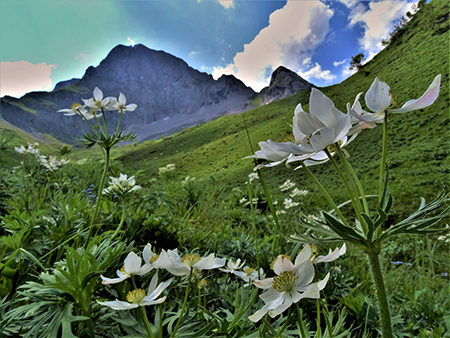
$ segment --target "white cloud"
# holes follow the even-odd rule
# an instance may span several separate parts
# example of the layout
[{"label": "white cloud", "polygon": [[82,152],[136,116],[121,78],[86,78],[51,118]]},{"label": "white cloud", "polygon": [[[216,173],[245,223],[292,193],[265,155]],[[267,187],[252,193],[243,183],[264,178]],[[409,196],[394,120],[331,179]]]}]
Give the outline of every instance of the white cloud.
[{"label": "white cloud", "polygon": [[322,70],[322,67],[317,63],[315,63],[315,66],[310,69],[306,71],[299,71],[298,74],[305,79],[309,81],[313,78],[325,81],[326,82],[330,82],[334,80],[337,76],[333,74],[332,74],[330,70]]},{"label": "white cloud", "polygon": [[136,42],[129,37],[127,37],[127,40],[131,43],[129,44],[134,45],[135,43]]},{"label": "white cloud", "polygon": [[234,1],[232,0],[216,0],[225,8],[230,8],[234,7]]},{"label": "white cloud", "polygon": [[333,62],[333,65],[336,67],[343,64],[347,62],[347,59],[345,59],[341,61],[337,61]]},{"label": "white cloud", "polygon": [[52,81],[50,77],[52,69],[57,67],[53,64],[48,64],[44,63],[38,64],[33,64],[27,61],[21,61],[17,62],[1,62],[0,65],[1,80],[0,87],[0,96],[9,95],[15,97],[20,97],[27,93],[32,91],[51,90]]},{"label": "white cloud", "polygon": [[394,30],[395,22],[405,15],[407,11],[410,11],[414,5],[414,3],[408,3],[407,0],[385,1],[376,2],[374,1],[369,3],[369,8],[367,8],[360,3],[359,4],[352,0],[341,0],[341,2],[348,2],[347,7],[349,7],[351,11],[350,18],[351,18],[350,25],[361,23],[365,31],[364,35],[359,41],[360,45],[368,55],[366,55],[366,59],[370,59],[376,54],[384,48],[381,44],[381,40],[387,38],[390,31]]},{"label": "white cloud", "polygon": [[213,77],[217,78],[224,74],[232,74],[257,91],[268,85],[270,76],[273,70],[282,65],[296,72],[303,69],[309,64],[313,50],[323,41],[329,30],[329,20],[334,12],[327,6],[319,1],[288,1],[284,7],[272,13],[269,19],[269,25],[260,31],[258,35],[248,44],[244,45],[244,50],[235,56],[232,63],[224,68],[220,67],[214,68]]}]

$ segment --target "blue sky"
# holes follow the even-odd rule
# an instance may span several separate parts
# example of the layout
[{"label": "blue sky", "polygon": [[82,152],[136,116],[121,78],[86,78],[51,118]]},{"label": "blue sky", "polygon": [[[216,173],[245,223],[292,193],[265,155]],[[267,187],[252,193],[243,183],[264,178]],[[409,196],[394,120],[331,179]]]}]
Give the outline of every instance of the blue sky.
[{"label": "blue sky", "polygon": [[268,85],[271,72],[282,64],[317,86],[325,86],[340,82],[352,74],[348,69],[351,56],[362,53],[369,59],[381,50],[380,40],[386,38],[400,18],[416,3],[408,0],[382,1],[336,0],[329,1],[309,0],[279,1],[199,0],[171,0],[161,1],[151,0],[129,1],[101,0],[0,0],[0,96],[8,95],[19,97],[30,91],[52,90],[59,81],[82,77],[89,66],[97,66],[114,46],[120,44],[129,45],[141,43],[152,49],[163,50],[185,60],[191,67],[210,74],[217,78],[224,74],[232,74],[257,91]]}]

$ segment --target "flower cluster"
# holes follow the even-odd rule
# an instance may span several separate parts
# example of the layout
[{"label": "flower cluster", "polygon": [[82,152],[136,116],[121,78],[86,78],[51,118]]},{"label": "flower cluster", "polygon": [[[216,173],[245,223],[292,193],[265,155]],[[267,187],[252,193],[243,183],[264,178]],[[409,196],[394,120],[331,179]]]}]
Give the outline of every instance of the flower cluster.
[{"label": "flower cluster", "polygon": [[265,141],[259,143],[261,150],[256,151],[255,155],[248,156],[245,158],[257,158],[271,161],[270,163],[257,165],[254,170],[264,167],[270,167],[286,162],[287,167],[293,161],[303,161],[303,165],[309,166],[324,163],[334,154],[336,145],[342,148],[352,141],[362,129],[374,127],[376,123],[382,123],[387,113],[402,113],[427,107],[435,101],[439,94],[441,75],[437,75],[425,93],[419,99],[406,102],[400,109],[392,109],[395,104],[388,85],[377,78],[374,81],[365,96],[366,105],[373,113],[366,112],[362,109],[359,99],[362,93],[358,94],[353,105],[347,104],[347,114],[339,111],[331,100],[320,91],[314,88],[312,89],[309,101],[310,112],[305,112],[300,104],[295,108],[293,122],[293,130],[294,142],[275,142],[271,140]]},{"label": "flower cluster", "polygon": [[295,183],[288,179],[288,180],[285,181],[280,187],[281,191],[286,191],[295,186]]},{"label": "flower cluster", "polygon": [[123,198],[128,194],[137,190],[141,189],[141,186],[135,185],[135,181],[134,176],[127,178],[127,174],[120,174],[119,178],[110,177],[110,184],[108,188],[103,189],[102,193],[106,195],[117,196]]},{"label": "flower cluster", "polygon": [[101,117],[102,115],[101,110],[111,111],[119,111],[120,113],[124,113],[127,111],[132,112],[137,108],[137,104],[132,104],[126,105],[126,97],[120,92],[118,100],[114,97],[109,97],[103,98],[103,92],[96,86],[93,92],[93,97],[89,99],[83,99],[84,105],[83,107],[80,103],[73,103],[70,109],[62,109],[57,112],[63,112],[67,116],[80,115],[87,121],[92,119]]},{"label": "flower cluster", "polygon": [[62,164],[66,164],[70,161],[68,160],[61,159],[59,162],[56,158],[56,156],[51,155],[47,157],[46,155],[40,155],[40,152],[38,148],[39,144],[37,142],[33,144],[28,144],[28,146],[26,149],[23,145],[14,148],[16,152],[23,154],[29,154],[34,155],[38,163],[39,163],[47,169],[47,171],[54,171],[59,169]]}]

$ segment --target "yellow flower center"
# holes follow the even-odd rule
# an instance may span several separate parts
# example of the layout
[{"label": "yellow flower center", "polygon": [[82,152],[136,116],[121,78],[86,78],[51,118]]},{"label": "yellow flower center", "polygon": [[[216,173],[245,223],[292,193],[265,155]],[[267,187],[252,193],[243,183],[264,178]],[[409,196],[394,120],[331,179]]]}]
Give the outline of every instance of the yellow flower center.
[{"label": "yellow flower center", "polygon": [[311,258],[317,255],[317,246],[315,245],[310,245],[311,251],[311,255],[310,259]]},{"label": "yellow flower center", "polygon": [[[335,153],[337,149],[335,144],[330,144],[332,145],[327,146],[327,150],[331,153],[329,154]],[[336,143],[338,143],[339,147],[344,143],[342,142],[344,141],[340,140]]]},{"label": "yellow flower center", "polygon": [[136,290],[131,291],[127,294],[126,298],[129,303],[137,304],[142,301],[145,297],[146,295],[144,290],[140,289],[136,289]]},{"label": "yellow flower center", "polygon": [[206,287],[208,284],[208,282],[204,279],[202,279],[197,285],[198,289],[202,289],[206,288]]},{"label": "yellow flower center", "polygon": [[287,259],[287,260],[291,261],[291,260],[290,256],[286,255],[281,255],[271,261],[271,262],[269,266],[272,271],[273,269],[273,267],[277,259],[281,256],[281,260]]},{"label": "yellow flower center", "polygon": [[186,254],[181,260],[182,263],[187,266],[191,267],[202,259],[201,258],[198,254]]},{"label": "yellow flower center", "polygon": [[82,107],[80,103],[74,103],[71,105],[71,109],[74,110],[80,107]]},{"label": "yellow flower center", "polygon": [[291,290],[295,287],[298,277],[294,272],[290,271],[285,271],[278,276],[273,278],[273,280],[272,287],[279,292],[287,292]]},{"label": "yellow flower center", "polygon": [[120,271],[124,274],[128,274],[126,270],[125,271],[125,266],[123,265],[120,269]]},{"label": "yellow flower center", "polygon": [[156,254],[154,255],[150,258],[149,263],[152,264],[160,257],[158,256],[160,255]]},{"label": "yellow flower center", "polygon": [[251,275],[255,270],[253,268],[249,268],[249,267],[245,269],[244,272],[245,273],[247,274],[245,275]]}]

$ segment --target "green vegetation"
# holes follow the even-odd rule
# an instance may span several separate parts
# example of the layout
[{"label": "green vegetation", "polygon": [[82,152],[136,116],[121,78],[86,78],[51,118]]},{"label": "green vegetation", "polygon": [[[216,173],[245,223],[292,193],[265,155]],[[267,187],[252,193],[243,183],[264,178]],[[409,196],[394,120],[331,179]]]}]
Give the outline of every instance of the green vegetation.
[{"label": "green vegetation", "polygon": [[[291,140],[293,110],[299,102],[308,111],[309,90],[236,116],[227,116],[155,141],[116,146],[119,141],[134,142],[133,134],[123,134],[119,127],[109,132],[97,122],[84,137],[85,149],[41,142],[37,150],[32,136],[0,123],[0,324],[2,336],[56,338],[95,337],[208,337],[263,338],[283,337],[348,338],[403,337],[435,338],[450,337],[449,228],[444,226],[450,212],[449,197],[438,192],[449,189],[448,142],[449,105],[448,42],[445,32],[450,10],[444,0],[434,0],[422,7],[389,46],[344,83],[322,89],[342,111],[360,91],[366,91],[376,76],[380,76],[397,96],[398,105],[423,94],[437,73],[442,73],[442,93],[431,107],[403,114],[389,114],[389,123],[364,131],[341,152],[336,142],[325,149],[337,155],[325,164],[297,170],[282,165],[253,172],[254,161],[242,157],[255,153],[261,140]],[[387,149],[388,181],[382,196],[365,200],[361,196],[378,194],[381,151]],[[101,119],[107,119],[106,109],[124,111],[115,105],[96,109]],[[305,298],[293,300],[295,304],[268,302],[302,294]],[[346,204],[330,212],[329,200]],[[70,159],[70,164],[47,155],[55,153]],[[380,143],[387,129],[387,147]],[[281,313],[265,313],[266,306]],[[314,184],[311,178],[316,177],[324,185]],[[90,114],[79,105],[78,113]],[[100,100],[89,104],[99,108]],[[341,167],[345,174],[335,173]],[[269,291],[258,290],[265,285]]]}]

